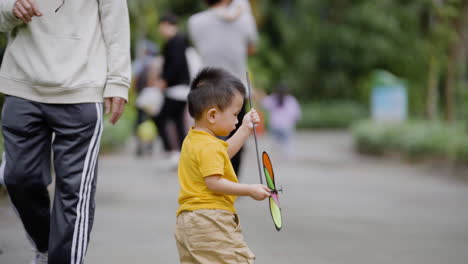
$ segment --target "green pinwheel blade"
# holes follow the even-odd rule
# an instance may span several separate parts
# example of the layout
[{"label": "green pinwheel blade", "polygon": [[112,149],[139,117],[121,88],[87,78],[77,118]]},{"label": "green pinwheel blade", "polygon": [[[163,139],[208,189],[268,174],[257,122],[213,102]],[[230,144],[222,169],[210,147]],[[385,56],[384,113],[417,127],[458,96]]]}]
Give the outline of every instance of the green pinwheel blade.
[{"label": "green pinwheel blade", "polygon": [[282,219],[281,210],[279,206],[276,202],[274,198],[270,197],[269,199],[270,209],[271,215],[275,226],[277,231],[280,231],[282,227]]}]

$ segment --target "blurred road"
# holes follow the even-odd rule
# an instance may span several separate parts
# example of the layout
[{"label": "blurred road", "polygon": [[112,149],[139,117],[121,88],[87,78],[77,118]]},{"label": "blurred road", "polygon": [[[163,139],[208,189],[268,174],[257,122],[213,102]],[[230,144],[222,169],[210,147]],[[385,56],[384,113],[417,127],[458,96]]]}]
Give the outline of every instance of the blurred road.
[{"label": "blurred road", "polygon": [[[317,132],[300,133],[297,139],[295,161],[282,160],[273,149],[269,138],[261,138],[260,149],[270,149],[278,184],[283,186],[282,209],[284,216],[284,230],[276,233],[269,215],[267,203],[254,201],[249,198],[239,198],[237,205],[246,240],[257,256],[257,264],[293,263],[334,264],[466,264],[468,260],[468,183],[449,176],[447,170],[437,165],[409,165],[396,160],[376,159],[357,155],[352,150],[351,138],[347,133],[323,131]],[[138,160],[132,156],[133,151],[131,145],[119,154],[102,156],[99,170],[96,218],[86,264],[179,263],[173,237],[177,204],[177,180],[175,172],[169,169],[155,157]],[[0,252],[0,264],[26,264],[31,260],[32,252],[19,223],[5,198],[0,199]],[[240,181],[252,183],[258,182],[254,143],[250,141]]]}]

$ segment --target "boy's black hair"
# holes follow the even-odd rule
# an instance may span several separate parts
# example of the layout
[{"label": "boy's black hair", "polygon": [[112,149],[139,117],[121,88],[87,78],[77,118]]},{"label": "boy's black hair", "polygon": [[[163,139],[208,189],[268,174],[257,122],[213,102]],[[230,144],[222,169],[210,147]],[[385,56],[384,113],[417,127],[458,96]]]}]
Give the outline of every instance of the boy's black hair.
[{"label": "boy's black hair", "polygon": [[175,14],[168,12],[170,13],[167,13],[163,16],[161,18],[159,22],[160,23],[166,22],[172,25],[178,25],[179,19]]},{"label": "boy's black hair", "polygon": [[209,67],[201,70],[192,82],[190,91],[188,97],[188,107],[190,115],[197,120],[200,118],[204,111],[212,107],[216,107],[222,111],[224,111],[231,103],[235,95],[236,90],[244,97],[246,93],[246,90],[242,82],[237,78],[225,70],[218,68],[213,68]]}]

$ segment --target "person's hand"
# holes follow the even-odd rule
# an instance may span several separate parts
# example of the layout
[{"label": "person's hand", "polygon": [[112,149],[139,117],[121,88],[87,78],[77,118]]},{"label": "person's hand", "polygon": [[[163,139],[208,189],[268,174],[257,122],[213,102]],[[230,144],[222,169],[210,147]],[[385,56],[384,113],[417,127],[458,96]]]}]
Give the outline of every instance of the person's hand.
[{"label": "person's hand", "polygon": [[13,10],[12,10],[15,17],[21,20],[25,23],[27,23],[31,22],[33,17],[36,16],[40,17],[42,14],[39,10],[35,0],[17,0],[14,5]]},{"label": "person's hand", "polygon": [[256,125],[260,123],[260,118],[257,111],[253,108],[247,113],[246,113],[243,119],[242,126],[246,126],[250,130],[252,131],[254,127],[254,125]]},{"label": "person's hand", "polygon": [[254,185],[250,185],[250,192],[249,196],[254,199],[260,201],[270,196],[270,191],[271,191],[267,186],[260,184],[252,184]]},{"label": "person's hand", "polygon": [[104,99],[105,107],[105,113],[107,114],[112,113],[110,120],[109,120],[111,124],[115,124],[120,118],[123,113],[125,108],[126,100],[122,98],[118,97],[113,97],[111,98],[106,98]]}]

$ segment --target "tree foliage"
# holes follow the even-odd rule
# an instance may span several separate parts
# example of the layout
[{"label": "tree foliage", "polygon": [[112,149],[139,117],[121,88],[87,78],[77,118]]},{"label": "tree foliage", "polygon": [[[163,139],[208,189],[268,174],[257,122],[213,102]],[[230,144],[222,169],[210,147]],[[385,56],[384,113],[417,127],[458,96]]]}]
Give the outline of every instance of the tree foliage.
[{"label": "tree foliage", "polygon": [[[248,60],[256,87],[272,90],[275,84],[281,81],[286,82],[303,101],[320,101],[345,99],[367,103],[369,92],[368,80],[371,72],[377,69],[385,69],[406,80],[409,89],[410,105],[414,113],[422,115],[425,111],[434,113],[447,104],[453,104],[447,97],[455,97],[455,101],[468,97],[462,88],[466,83],[466,39],[462,37],[468,25],[463,12],[468,4],[468,0],[356,0],[352,1],[342,0],[250,0],[258,25],[261,36],[257,55]],[[158,21],[161,15],[168,11],[172,11],[182,17],[182,29],[188,17],[206,7],[201,0],[188,1],[184,0],[133,0],[128,2],[131,22],[132,38],[132,51],[139,39],[146,38],[162,44],[157,32]],[[443,93],[450,88],[455,91]],[[0,38],[0,45],[5,43]]]},{"label": "tree foliage", "polygon": [[[281,79],[286,80],[303,99],[321,100],[338,99],[352,99],[367,102],[369,87],[363,84],[374,69],[386,69],[407,81],[413,110],[421,113],[424,109],[426,89],[431,56],[436,58],[441,70],[447,66],[449,46],[459,37],[452,22],[461,16],[460,9],[465,1],[458,0],[448,1],[420,0],[407,1],[383,0],[378,1],[368,0],[347,1],[343,0],[318,0],[314,1],[302,0],[291,1],[285,0],[276,0],[262,6],[264,15],[260,26],[264,36],[259,56],[253,64],[255,68],[267,75],[262,77],[262,85],[268,87]],[[436,73],[442,75],[443,71]]]}]

